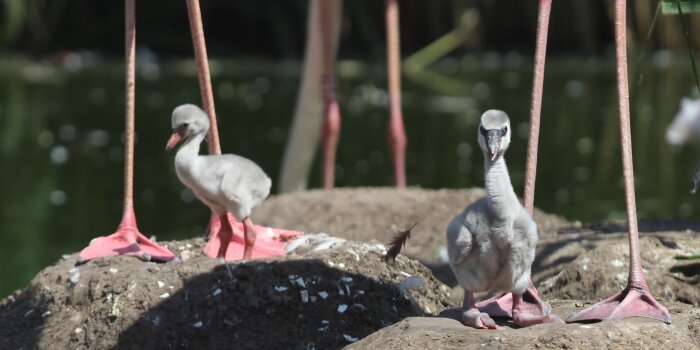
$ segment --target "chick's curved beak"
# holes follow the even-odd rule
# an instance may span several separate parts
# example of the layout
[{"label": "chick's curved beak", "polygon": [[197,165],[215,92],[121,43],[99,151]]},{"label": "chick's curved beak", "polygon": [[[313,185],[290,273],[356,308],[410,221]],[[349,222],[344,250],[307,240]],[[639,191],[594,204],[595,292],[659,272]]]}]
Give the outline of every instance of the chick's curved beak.
[{"label": "chick's curved beak", "polygon": [[178,143],[182,141],[183,137],[182,135],[182,131],[179,129],[175,129],[173,132],[166,145],[166,151],[169,151],[175,147]]}]

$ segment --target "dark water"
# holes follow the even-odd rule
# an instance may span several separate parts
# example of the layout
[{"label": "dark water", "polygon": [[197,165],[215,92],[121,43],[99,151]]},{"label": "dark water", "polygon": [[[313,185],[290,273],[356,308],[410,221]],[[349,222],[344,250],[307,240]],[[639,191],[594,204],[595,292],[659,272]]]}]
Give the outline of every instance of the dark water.
[{"label": "dark water", "polygon": [[[120,219],[122,200],[123,67],[119,64],[97,63],[78,69],[65,69],[54,66],[5,62],[0,67],[0,297],[24,286],[35,273],[64,254],[81,250],[93,237],[112,233]],[[409,185],[431,188],[457,188],[483,185],[483,166],[475,135],[480,113],[487,108],[505,109],[511,116],[515,136],[507,157],[516,191],[522,192],[532,61],[522,55],[491,55],[444,60],[429,71],[404,77],[404,110],[409,140],[407,163]],[[582,221],[624,218],[615,81],[612,58],[575,59],[553,58],[547,64],[538,174],[536,205],[549,212]],[[135,204],[141,230],[147,235],[157,235],[159,239],[179,239],[201,235],[208,219],[208,210],[185,191],[173,172],[173,155],[163,151],[170,132],[169,118],[173,107],[186,102],[200,102],[193,62],[173,62],[165,64],[141,64],[137,86],[137,134],[135,177]],[[684,55],[674,58],[662,52],[640,61],[631,57],[630,73],[638,207],[640,218],[673,217],[700,220],[700,211],[693,209],[697,199],[688,193],[690,177],[698,157],[692,149],[673,150],[664,143],[664,129],[678,109],[678,100],[690,92],[691,74]],[[212,62],[223,150],[255,159],[273,178],[277,177],[298,86],[298,64],[251,62]],[[383,67],[346,62],[340,65],[340,100],[344,118],[338,158],[340,170],[337,178],[338,186],[390,186],[392,177],[385,141],[387,100]],[[318,170],[312,175],[312,186],[319,186]]]}]

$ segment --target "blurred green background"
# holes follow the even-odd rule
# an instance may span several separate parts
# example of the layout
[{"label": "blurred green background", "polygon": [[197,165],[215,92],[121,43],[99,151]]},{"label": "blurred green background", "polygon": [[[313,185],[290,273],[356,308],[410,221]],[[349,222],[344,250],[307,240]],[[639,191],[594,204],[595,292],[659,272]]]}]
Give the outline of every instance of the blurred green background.
[{"label": "blurred green background", "polygon": [[[121,215],[123,174],[123,1],[1,0],[0,47],[0,297],[24,286],[37,271],[66,254],[81,250],[94,237],[114,232]],[[515,137],[507,158],[515,188],[521,194],[529,113],[537,1],[461,1],[401,0],[402,57],[410,57],[451,32],[460,40],[456,48],[425,67],[406,69],[403,78],[404,113],[408,137],[407,173],[409,185],[430,188],[457,188],[483,186],[483,160],[475,141],[479,115],[487,108],[500,108],[511,114]],[[624,218],[624,214],[610,1],[574,0],[553,4],[544,92],[536,205],[546,211],[584,222]],[[257,161],[276,181],[295,103],[305,40],[307,1],[264,0],[256,1],[201,0],[223,149]],[[209,213],[179,182],[173,171],[173,155],[162,151],[170,131],[170,113],[179,103],[200,102],[185,1],[138,1],[137,8],[138,69],[136,118],[135,205],[141,231],[165,241],[202,235]],[[683,97],[691,95],[694,83],[678,16],[661,16],[648,37],[657,1],[629,1],[628,17],[631,105],[639,218],[676,218],[698,220],[697,198],[689,194],[689,184],[698,156],[692,148],[673,149],[665,143],[664,133]],[[387,106],[383,1],[345,1],[338,71],[339,98],[344,119],[338,153],[337,186],[391,186],[392,172],[385,141]],[[693,47],[698,47],[697,15],[687,15]],[[318,158],[309,184],[319,187]]]}]

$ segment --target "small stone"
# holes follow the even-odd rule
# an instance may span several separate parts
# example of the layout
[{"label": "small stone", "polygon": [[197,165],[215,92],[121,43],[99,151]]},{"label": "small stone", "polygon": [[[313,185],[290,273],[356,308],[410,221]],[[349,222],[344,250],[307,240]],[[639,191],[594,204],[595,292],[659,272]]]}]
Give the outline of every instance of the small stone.
[{"label": "small stone", "polygon": [[169,298],[170,294],[167,292],[165,293],[164,293],[160,295],[159,296],[160,299],[164,299]]},{"label": "small stone", "polygon": [[82,328],[78,327],[79,328],[75,328],[74,331],[75,334],[79,334],[83,331]]},{"label": "small stone", "polygon": [[202,321],[197,321],[199,322],[195,322],[192,326],[196,328],[201,328],[203,325]]},{"label": "small stone", "polygon": [[219,288],[218,288],[211,294],[214,296],[216,296],[222,293],[222,290]]},{"label": "small stone", "polygon": [[345,304],[340,304],[338,307],[337,311],[342,314],[347,310],[348,306]]},{"label": "small stone", "polygon": [[303,288],[306,288],[306,285],[303,278],[301,277],[300,277],[295,280],[296,284]]},{"label": "small stone", "polygon": [[193,247],[192,244],[188,243],[184,246],[188,249],[191,249]]},{"label": "small stone", "polygon": [[344,263],[340,263],[339,262],[338,267],[343,268],[345,268],[345,264]]},{"label": "small stone", "polygon": [[288,290],[288,287],[282,286],[276,286],[274,287],[277,292],[282,292]]},{"label": "small stone", "polygon": [[51,311],[47,311],[45,312],[40,316],[43,318],[47,317],[47,316],[51,315]]},{"label": "small stone", "polygon": [[358,339],[359,338],[355,337],[345,334],[343,334],[344,338],[349,342],[354,342],[358,340]]},{"label": "small stone", "polygon": [[118,272],[118,269],[114,268],[110,268],[109,271],[110,273],[114,274]]},{"label": "small stone", "polygon": [[166,285],[161,281],[157,281],[157,284],[159,288],[162,288]]},{"label": "small stone", "polygon": [[24,317],[28,317],[29,316],[36,310],[33,309],[28,310],[26,313],[25,311]]},{"label": "small stone", "polygon": [[309,295],[307,290],[302,290],[301,292],[300,290],[301,299],[302,303],[308,303],[309,299]]},{"label": "small stone", "polygon": [[575,302],[575,307],[582,307],[583,305],[583,304],[579,302]]},{"label": "small stone", "polygon": [[323,299],[325,300],[328,296],[328,293],[324,291],[320,291],[322,292],[318,292],[318,296]]},{"label": "small stone", "polygon": [[186,261],[190,260],[192,256],[192,252],[187,250],[182,252],[181,251],[180,257],[182,261]]}]

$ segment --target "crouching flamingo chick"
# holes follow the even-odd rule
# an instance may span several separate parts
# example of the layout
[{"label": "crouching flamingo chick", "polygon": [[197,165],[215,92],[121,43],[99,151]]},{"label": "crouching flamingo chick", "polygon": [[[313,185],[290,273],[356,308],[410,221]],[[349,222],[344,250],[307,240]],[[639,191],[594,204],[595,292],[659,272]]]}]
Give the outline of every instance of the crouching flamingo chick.
[{"label": "crouching flamingo chick", "polygon": [[[504,154],[510,144],[511,134],[509,118],[504,112],[497,110],[489,110],[482,115],[478,136],[478,143],[484,153],[485,161],[485,187],[488,194],[469,206],[450,223],[447,229],[447,240],[449,263],[465,293],[463,307],[456,310],[461,312],[461,319],[464,324],[475,328],[490,329],[498,328],[489,314],[479,310],[475,303],[473,292],[496,291],[512,292],[512,313],[515,324],[522,327],[543,323],[562,322],[557,316],[550,314],[551,308],[534,293],[533,300],[523,301],[523,295],[530,287],[531,266],[534,260],[537,240],[537,228],[534,221],[519,201],[512,187],[504,158]],[[538,306],[535,311],[531,306],[533,303]]]},{"label": "crouching flamingo chick", "polygon": [[[227,260],[246,259],[285,255],[284,246],[287,240],[301,234],[300,232],[260,227],[253,224],[250,218],[251,211],[269,195],[272,181],[257,164],[246,158],[234,154],[214,155],[199,155],[200,145],[210,128],[209,117],[199,107],[191,104],[187,104],[176,107],[172,114],[172,135],[167,143],[166,149],[171,151],[178,143],[183,142],[175,157],[176,174],[183,184],[192,190],[196,197],[210,208],[215,215],[219,216],[222,227],[218,234],[212,234],[204,249],[206,255],[212,257],[221,257]],[[232,226],[227,217],[228,211],[243,223]],[[264,233],[256,245],[257,232],[262,228]]]}]

